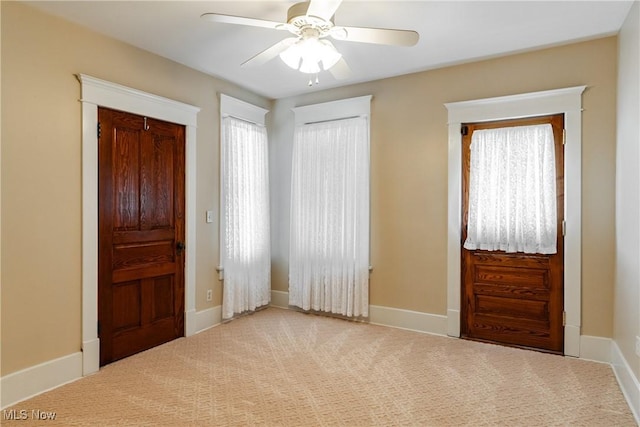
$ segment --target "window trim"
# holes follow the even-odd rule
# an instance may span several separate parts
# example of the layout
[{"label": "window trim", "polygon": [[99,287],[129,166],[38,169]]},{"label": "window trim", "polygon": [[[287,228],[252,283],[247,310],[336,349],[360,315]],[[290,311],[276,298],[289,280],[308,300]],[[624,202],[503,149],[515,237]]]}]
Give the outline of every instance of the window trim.
[{"label": "window trim", "polygon": [[232,97],[222,93],[220,95],[220,119],[226,116],[232,116],[236,118],[257,124],[265,127],[265,122],[266,114],[270,111],[241,100]]},{"label": "window trim", "polygon": [[295,116],[294,123],[296,126],[311,123],[343,119],[352,117],[363,116],[369,118],[372,95],[367,95],[363,96],[316,104],[291,108]]}]

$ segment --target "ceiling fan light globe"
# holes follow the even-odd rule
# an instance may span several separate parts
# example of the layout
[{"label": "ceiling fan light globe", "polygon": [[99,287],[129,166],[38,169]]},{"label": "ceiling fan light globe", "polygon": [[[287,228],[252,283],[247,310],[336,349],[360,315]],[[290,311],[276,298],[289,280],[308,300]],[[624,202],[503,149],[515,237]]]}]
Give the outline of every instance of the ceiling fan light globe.
[{"label": "ceiling fan light globe", "polygon": [[299,70],[301,72],[309,74],[315,74],[320,73],[321,69],[317,60],[302,57],[302,61]]},{"label": "ceiling fan light globe", "polygon": [[300,50],[301,50],[297,43],[296,43],[284,51],[279,54],[280,58],[286,65],[295,70],[298,70],[300,67],[302,56]]},{"label": "ceiling fan light globe", "polygon": [[316,74],[323,70],[327,70],[334,66],[343,56],[335,49],[332,43],[326,40],[321,40],[316,37],[310,37],[304,37],[288,48],[279,54],[280,57],[285,64],[291,68],[307,74]]},{"label": "ceiling fan light globe", "polygon": [[342,57],[341,53],[336,55],[338,56],[334,57],[333,57],[329,60],[323,60],[322,62],[322,66],[324,70],[328,70],[334,66]]},{"label": "ceiling fan light globe", "polygon": [[342,57],[342,54],[337,51],[333,45],[329,41],[325,40],[320,40],[319,42],[322,46],[320,53],[320,60],[322,64],[324,70],[327,70],[334,66]]}]

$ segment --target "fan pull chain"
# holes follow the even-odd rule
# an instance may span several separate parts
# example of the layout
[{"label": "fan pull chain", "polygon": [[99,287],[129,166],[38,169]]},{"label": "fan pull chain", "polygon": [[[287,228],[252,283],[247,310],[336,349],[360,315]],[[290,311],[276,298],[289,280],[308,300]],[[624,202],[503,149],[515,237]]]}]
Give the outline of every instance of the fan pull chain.
[{"label": "fan pull chain", "polygon": [[[317,85],[319,82],[319,78],[317,73],[315,79],[315,84]],[[311,86],[313,85],[313,81],[311,78],[308,83],[308,86],[312,87]]]}]

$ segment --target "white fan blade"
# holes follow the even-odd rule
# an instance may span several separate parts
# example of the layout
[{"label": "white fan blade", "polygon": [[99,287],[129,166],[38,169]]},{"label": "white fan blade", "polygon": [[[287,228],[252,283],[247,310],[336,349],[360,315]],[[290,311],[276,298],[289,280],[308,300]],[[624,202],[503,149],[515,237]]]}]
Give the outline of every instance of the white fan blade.
[{"label": "white fan blade", "polygon": [[299,39],[295,37],[291,37],[283,40],[268,48],[241,64],[242,67],[251,66],[258,66],[262,65],[271,60],[277,56],[296,42]]},{"label": "white fan blade", "polygon": [[313,16],[321,18],[326,21],[328,21],[331,19],[342,2],[342,0],[311,0],[306,15],[309,16]]},{"label": "white fan blade", "polygon": [[344,58],[341,58],[335,65],[328,70],[336,80],[342,80],[346,79],[351,76],[351,70]]},{"label": "white fan blade", "polygon": [[409,30],[385,29],[375,28],[353,27],[334,27],[331,32],[330,35],[337,40],[342,40],[367,43],[391,45],[404,46],[413,46],[419,41],[419,33]]},{"label": "white fan blade", "polygon": [[206,13],[201,15],[201,18],[212,22],[242,25],[259,27],[275,29],[283,24],[279,22],[258,19],[252,18],[229,15],[226,15],[214,13]]}]

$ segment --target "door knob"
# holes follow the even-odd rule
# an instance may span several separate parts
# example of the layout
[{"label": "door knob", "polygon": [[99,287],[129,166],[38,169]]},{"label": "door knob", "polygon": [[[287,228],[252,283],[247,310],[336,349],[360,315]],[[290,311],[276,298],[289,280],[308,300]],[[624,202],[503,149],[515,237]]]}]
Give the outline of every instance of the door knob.
[{"label": "door knob", "polygon": [[179,241],[177,242],[176,243],[176,247],[177,253],[178,255],[182,253],[184,251],[185,247],[185,246],[184,242]]}]

